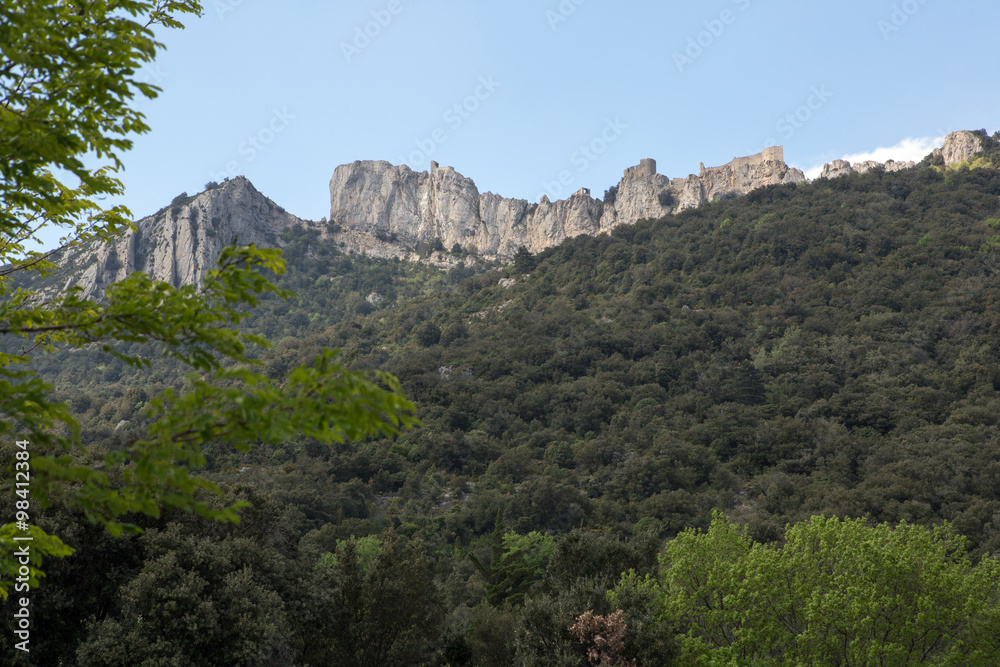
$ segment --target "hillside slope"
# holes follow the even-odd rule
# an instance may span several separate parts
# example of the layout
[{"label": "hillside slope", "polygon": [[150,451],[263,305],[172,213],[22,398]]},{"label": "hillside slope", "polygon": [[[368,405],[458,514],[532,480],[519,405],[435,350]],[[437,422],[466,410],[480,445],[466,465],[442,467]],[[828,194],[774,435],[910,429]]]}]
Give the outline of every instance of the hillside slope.
[{"label": "hillside slope", "polygon": [[[937,155],[916,168],[889,173],[877,168],[811,183],[774,186],[605,234],[575,238],[534,257],[521,252],[509,268],[479,273],[342,255],[317,229],[293,227],[282,238],[291,267],[281,284],[299,292],[293,302],[267,301],[246,324],[280,343],[259,355],[269,372],[278,373],[329,346],[340,347],[358,367],[393,371],[417,405],[424,425],[393,439],[324,445],[305,439],[239,453],[221,441],[206,448],[207,473],[226,488],[226,502],[248,501],[242,524],[226,526],[182,514],[138,519],[148,532],[137,538],[111,539],[72,508],[50,507],[42,518],[79,552],[51,566],[44,586],[33,594],[38,641],[33,654],[47,664],[85,662],[80,656],[140,655],[152,643],[179,662],[199,662],[208,637],[217,651],[279,646],[287,664],[348,664],[362,643],[401,636],[409,658],[395,664],[587,664],[586,651],[567,629],[581,614],[626,611],[628,655],[642,664],[667,664],[687,626],[676,624],[642,592],[612,605],[606,594],[627,570],[654,575],[662,544],[687,527],[704,527],[718,508],[763,543],[783,540],[785,525],[818,514],[932,526],[950,520],[975,556],[1000,552],[1000,154],[992,139],[983,154],[948,169]],[[135,372],[93,349],[46,357],[38,366],[83,423],[88,450],[97,455],[143,434],[142,407],[159,391],[184,380],[168,363]],[[696,554],[687,560],[693,575],[713,578],[711,561]],[[908,569],[889,583],[909,587]],[[217,609],[219,624],[200,622]],[[0,508],[14,511],[9,493]]]},{"label": "hillside slope", "polygon": [[[1000,412],[1000,313],[997,306],[1000,235],[1000,173],[993,169],[938,170],[925,166],[889,174],[879,170],[798,186],[778,186],[602,236],[577,238],[502,272],[471,278],[449,291],[411,302],[376,319],[340,324],[322,336],[278,347],[268,362],[281,369],[320,345],[342,346],[364,366],[395,372],[420,408],[425,427],[400,438],[390,451],[353,472],[380,493],[397,493],[417,466],[477,480],[469,502],[448,512],[474,532],[500,507],[519,530],[567,528],[574,525],[628,526],[652,517],[668,533],[703,520],[710,506],[730,507],[764,537],[778,535],[783,523],[818,512],[920,522],[956,520],[975,542],[1000,549],[998,416]],[[338,466],[356,456],[344,452]]]},{"label": "hillside slope", "polygon": [[[290,271],[282,283],[298,291],[296,301],[267,301],[247,327],[282,343],[261,357],[277,374],[327,346],[341,348],[360,366],[394,372],[419,408],[424,425],[392,442],[354,444],[324,458],[339,480],[371,480],[368,517],[382,514],[379,497],[396,494],[428,475],[444,474],[451,493],[468,494],[467,502],[446,505],[450,519],[476,535],[500,508],[520,530],[563,530],[580,523],[624,530],[653,518],[666,534],[704,521],[710,507],[729,507],[766,537],[777,535],[784,522],[821,512],[920,522],[958,520],[975,543],[1000,548],[999,493],[1000,457],[1000,313],[997,308],[1000,262],[1000,172],[994,169],[942,169],[927,165],[892,173],[876,170],[803,184],[772,187],[596,237],[582,236],[501,270],[478,274],[404,271],[396,260],[344,259],[317,232],[304,229],[290,236]],[[78,353],[72,365],[48,360],[42,365],[70,396],[91,353]],[[115,416],[103,428],[134,417],[126,405],[109,410],[95,402],[87,414]],[[106,376],[121,385],[142,385],[143,375],[123,368]],[[223,451],[215,460],[225,469],[244,464]],[[297,459],[302,443],[289,443],[280,460]],[[428,520],[403,508],[393,521]],[[87,392],[108,396],[96,383]],[[176,382],[167,368],[158,377]]]}]

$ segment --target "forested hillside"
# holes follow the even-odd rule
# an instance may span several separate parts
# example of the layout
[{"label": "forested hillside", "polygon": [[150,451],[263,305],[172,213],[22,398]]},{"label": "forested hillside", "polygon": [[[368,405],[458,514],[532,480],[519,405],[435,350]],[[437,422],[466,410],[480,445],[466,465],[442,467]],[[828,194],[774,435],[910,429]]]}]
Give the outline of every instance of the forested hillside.
[{"label": "forested hillside", "polygon": [[[238,453],[221,441],[207,449],[207,474],[250,505],[239,525],[227,526],[186,515],[136,519],[146,532],[116,540],[89,525],[70,507],[53,507],[43,517],[78,553],[52,565],[34,601],[39,628],[32,658],[39,664],[100,664],[587,665],[589,646],[613,664],[670,664],[673,659],[764,659],[723,633],[702,632],[702,618],[675,598],[680,548],[698,543],[685,529],[713,527],[716,556],[735,544],[747,554],[791,554],[797,538],[785,528],[841,530],[810,516],[863,519],[837,538],[859,545],[861,526],[886,522],[919,527],[905,549],[942,549],[956,576],[986,576],[972,566],[1000,551],[1000,180],[997,142],[973,164],[947,170],[929,160],[914,169],[763,188],[741,198],[618,229],[612,235],[574,238],[535,257],[522,252],[511,266],[476,273],[346,256],[303,228],[289,232],[283,287],[297,292],[293,300],[267,299],[245,326],[277,343],[257,354],[270,375],[278,375],[333,346],[356,367],[397,375],[423,424],[392,439],[326,445],[306,439]],[[164,360],[137,371],[94,349],[41,358],[36,367],[77,414],[95,456],[143,434],[145,404],[160,391],[184,379]],[[968,600],[968,632],[921,648],[927,664],[991,664],[977,651],[998,626],[996,589]],[[764,657],[794,653],[765,629],[758,636],[777,643]],[[604,646],[593,637],[619,631],[625,648]],[[830,652],[800,648],[799,659],[834,660]],[[934,546],[919,535],[948,521]],[[892,665],[904,655],[870,648]],[[709,619],[732,630],[737,619]]]}]

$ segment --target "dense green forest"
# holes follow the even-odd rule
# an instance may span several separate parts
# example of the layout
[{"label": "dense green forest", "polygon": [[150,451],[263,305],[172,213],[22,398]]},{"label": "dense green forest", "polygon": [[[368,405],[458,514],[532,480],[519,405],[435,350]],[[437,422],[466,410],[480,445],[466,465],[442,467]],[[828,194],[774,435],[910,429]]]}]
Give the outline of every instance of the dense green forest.
[{"label": "dense green forest", "polygon": [[[307,228],[288,232],[282,286],[297,293],[293,300],[267,299],[244,326],[277,344],[256,354],[274,376],[332,346],[358,367],[397,375],[423,424],[394,438],[328,445],[306,439],[237,453],[223,441],[208,447],[206,475],[225,485],[228,501],[248,500],[242,523],[228,526],[185,514],[135,518],[145,533],[112,539],[70,507],[49,508],[40,523],[78,550],[73,557],[46,563],[47,577],[34,596],[37,633],[31,661],[48,665],[557,665],[622,664],[994,664],[1000,632],[997,573],[1000,537],[1000,181],[998,141],[983,135],[990,148],[972,164],[949,170],[929,159],[916,168],[759,189],[741,198],[563,243],[534,257],[522,252],[509,267],[451,270],[344,255]],[[143,407],[161,390],[185,382],[178,369],[162,360],[138,371],[94,349],[40,356],[35,366],[76,414],[94,457],[144,433]],[[769,582],[821,553],[810,546],[829,542],[858,557],[809,583],[829,594],[834,581],[872,581],[882,595],[856,611],[873,624],[865,640],[826,638],[822,613],[774,628],[745,620],[767,608],[792,608],[820,595],[806,586],[765,596]],[[712,595],[748,610],[718,614]],[[900,610],[928,607],[912,624]],[[872,571],[898,573],[896,580],[871,579]],[[891,569],[908,552],[916,565]],[[955,619],[931,612],[962,609]]]}]

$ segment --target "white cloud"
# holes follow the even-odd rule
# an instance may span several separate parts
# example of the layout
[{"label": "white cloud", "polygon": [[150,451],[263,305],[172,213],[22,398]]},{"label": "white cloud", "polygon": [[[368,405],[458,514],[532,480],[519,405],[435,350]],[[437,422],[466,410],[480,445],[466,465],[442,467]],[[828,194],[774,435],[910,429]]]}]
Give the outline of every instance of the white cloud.
[{"label": "white cloud", "polygon": [[[945,137],[905,138],[894,146],[880,147],[868,152],[843,155],[841,159],[847,160],[853,164],[870,160],[884,163],[889,160],[902,161],[913,161],[918,162],[935,148],[943,145]],[[808,179],[815,179],[820,175],[823,165],[819,165],[803,170]]]},{"label": "white cloud", "polygon": [[803,171],[807,179],[814,180],[819,177],[822,172],[823,165],[819,165],[811,168],[803,169]]}]

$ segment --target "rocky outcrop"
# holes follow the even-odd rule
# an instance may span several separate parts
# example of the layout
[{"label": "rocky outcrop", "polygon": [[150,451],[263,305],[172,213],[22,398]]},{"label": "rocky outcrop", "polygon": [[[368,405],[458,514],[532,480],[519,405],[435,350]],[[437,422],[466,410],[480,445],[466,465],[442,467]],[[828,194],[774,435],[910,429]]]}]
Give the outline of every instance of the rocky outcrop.
[{"label": "rocky outcrop", "polygon": [[591,198],[588,190],[581,190],[568,199],[551,203],[545,196],[539,204],[530,204],[525,200],[507,199],[488,192],[481,195],[474,182],[449,167],[441,167],[432,161],[430,172],[414,172],[406,166],[396,166],[384,161],[359,161],[336,168],[330,183],[331,208],[330,221],[342,230],[334,238],[352,248],[359,243],[356,233],[366,233],[385,243],[388,239],[411,249],[421,243],[434,243],[439,240],[449,250],[456,245],[484,256],[511,257],[521,245],[537,252],[570,236],[598,232],[603,203]]},{"label": "rocky outcrop", "polygon": [[946,167],[968,160],[981,151],[984,147],[981,139],[970,131],[956,131],[947,136],[941,149],[935,151],[935,155],[939,153],[942,157]]},{"label": "rocky outcrop", "polygon": [[[941,148],[936,148],[932,151],[932,155],[941,157],[946,167],[969,160],[984,149],[982,139],[971,131],[958,131],[950,134],[946,137]],[[864,173],[874,168],[883,168],[887,173],[915,167],[916,163],[911,161],[898,161],[888,160],[885,164],[874,161],[866,161],[853,164],[845,160],[835,160],[824,165],[819,178],[834,178],[853,173]]]},{"label": "rocky outcrop", "polygon": [[788,167],[783,161],[783,147],[771,147],[755,155],[735,159],[722,167],[706,168],[702,165],[700,169],[699,178],[703,185],[706,201],[731,198],[743,195],[755,189],[766,185],[794,183],[806,180],[803,171]]},{"label": "rocky outcrop", "polygon": [[[617,187],[614,201],[605,204],[600,223],[601,230],[608,230],[621,224],[631,224],[641,219],[654,219],[678,209],[681,204],[678,190],[669,178],[656,172],[656,161],[651,159],[642,159],[639,165],[626,169],[622,178]],[[669,192],[674,204],[665,206],[659,201],[662,192]],[[700,187],[697,192],[700,198]]]},{"label": "rocky outcrop", "polygon": [[[738,197],[765,185],[795,183],[806,180],[804,173],[785,164],[782,147],[771,147],[755,155],[737,158],[719,167],[700,166],[698,174],[672,179],[656,172],[656,161],[644,158],[639,165],[626,169],[612,201],[604,202],[593,198],[585,187],[567,199],[553,202],[545,197],[536,205],[520,199],[508,199],[489,192],[480,194],[474,182],[449,168],[432,162],[430,171],[418,173],[386,162],[359,161],[336,168],[330,183],[331,207],[330,220],[342,230],[337,238],[344,246],[364,253],[377,245],[369,237],[381,239],[399,257],[421,243],[441,242],[449,249],[457,244],[486,258],[510,259],[521,246],[536,253],[576,235],[598,233],[625,224],[694,208],[708,201]],[[981,139],[971,132],[963,131],[950,134],[938,150],[948,166],[968,159],[983,149]],[[914,167],[915,162],[890,160],[884,163],[869,160],[852,164],[845,160],[836,160],[823,166],[820,178],[831,178],[878,169],[893,172]]]},{"label": "rocky outcrop", "polygon": [[[45,291],[79,285],[87,296],[97,295],[108,285],[137,270],[176,285],[199,283],[216,262],[222,249],[236,240],[263,246],[281,246],[280,233],[296,223],[311,225],[346,252],[430,263],[445,268],[474,264],[477,257],[510,260],[522,246],[535,253],[578,235],[600,233],[621,225],[694,208],[708,201],[737,197],[763,186],[804,181],[804,173],[784,163],[782,147],[772,147],[752,156],[737,158],[719,167],[700,166],[698,174],[672,179],[656,172],[656,162],[649,158],[626,170],[609,201],[598,200],[584,187],[565,200],[551,201],[544,195],[539,203],[506,198],[490,192],[480,193],[474,181],[433,161],[429,172],[418,172],[382,161],[359,161],[337,167],[330,182],[331,211],[328,225],[298,220],[259,193],[247,179],[241,176],[193,197],[180,197],[111,244],[95,243],[66,251],[57,261],[73,275],[65,284],[45,284]],[[950,133],[937,153],[947,166],[966,161],[985,147],[981,138],[970,131]],[[879,168],[890,172],[915,166],[913,162],[851,162],[837,159],[823,167],[821,177],[830,178]],[[463,252],[451,253],[458,245]]]},{"label": "rocky outcrop", "polygon": [[838,159],[824,165],[819,178],[834,178],[852,173],[855,173],[849,161]]},{"label": "rocky outcrop", "polygon": [[343,253],[352,253],[380,259],[398,259],[402,261],[420,262],[448,270],[461,266],[473,266],[478,262],[475,255],[456,255],[442,251],[433,251],[422,254],[411,248],[382,236],[376,236],[367,232],[352,230],[331,231],[330,225],[321,225],[317,228],[323,238],[330,239]]},{"label": "rocky outcrop", "polygon": [[63,266],[80,268],[65,286],[79,285],[88,297],[100,294],[104,287],[137,271],[145,272],[155,279],[176,285],[200,283],[206,272],[214,269],[222,249],[236,241],[243,245],[252,244],[270,247],[281,246],[280,233],[300,220],[282,209],[255,189],[248,179],[240,176],[195,196],[176,199],[171,206],[137,222],[135,231],[128,230],[114,244],[96,243],[68,250],[57,262]]},{"label": "rocky outcrop", "polygon": [[862,174],[873,169],[882,169],[888,172],[892,172],[914,167],[916,163],[911,161],[899,161],[889,160],[884,163],[869,160],[852,164],[849,161],[838,159],[824,165],[819,178],[834,178],[854,173]]},{"label": "rocky outcrop", "polygon": [[739,158],[724,166],[701,170],[698,176],[672,180],[656,172],[656,162],[650,158],[625,171],[613,203],[593,198],[585,187],[564,200],[550,201],[545,195],[537,205],[521,199],[510,199],[488,192],[480,194],[474,182],[452,169],[432,162],[430,172],[418,172],[382,161],[359,161],[337,167],[330,183],[331,210],[330,221],[339,231],[333,237],[345,247],[363,252],[379,246],[368,238],[412,248],[421,243],[442,243],[448,250],[456,245],[485,257],[511,259],[521,246],[535,253],[579,234],[593,234],[645,218],[656,218],[675,211],[696,207],[709,200],[739,196],[764,185],[804,181],[803,173],[784,164],[780,146],[754,156]]}]

